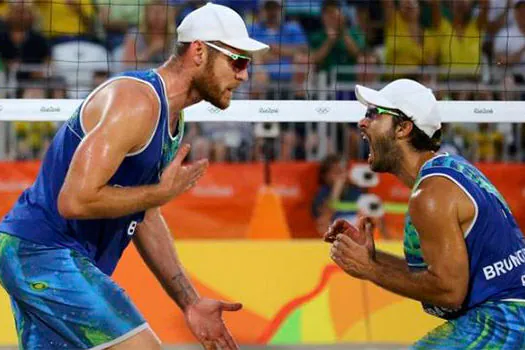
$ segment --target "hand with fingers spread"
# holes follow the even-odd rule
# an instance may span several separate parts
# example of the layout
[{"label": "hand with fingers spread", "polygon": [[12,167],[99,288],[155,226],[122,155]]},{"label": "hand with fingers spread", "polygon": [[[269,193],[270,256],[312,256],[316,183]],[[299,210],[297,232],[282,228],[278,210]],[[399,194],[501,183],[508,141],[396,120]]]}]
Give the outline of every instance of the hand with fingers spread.
[{"label": "hand with fingers spread", "polygon": [[235,350],[239,348],[226,326],[222,317],[222,311],[237,311],[242,308],[242,304],[238,303],[229,303],[211,299],[201,298],[195,303],[191,305],[186,309],[185,314],[186,321],[190,329],[195,336],[204,347],[205,349],[210,350],[219,348],[223,350]]},{"label": "hand with fingers spread", "polygon": [[183,162],[190,150],[190,145],[184,144],[177,153],[174,159],[165,169],[161,176],[159,185],[166,198],[166,202],[192,188],[201,177],[203,176],[207,169],[209,164],[207,159],[200,160],[190,165],[182,165]]}]

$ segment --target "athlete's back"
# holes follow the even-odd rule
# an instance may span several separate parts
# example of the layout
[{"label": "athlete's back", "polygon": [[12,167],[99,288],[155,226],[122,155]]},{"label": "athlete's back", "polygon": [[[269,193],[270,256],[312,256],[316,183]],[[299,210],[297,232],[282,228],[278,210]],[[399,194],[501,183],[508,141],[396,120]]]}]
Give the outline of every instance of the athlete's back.
[{"label": "athlete's back", "polygon": [[[439,176],[447,178],[458,185],[471,200],[475,208],[475,215],[472,223],[464,234],[469,260],[469,282],[467,296],[460,310],[451,310],[430,305],[424,305],[426,311],[444,318],[453,318],[476,306],[488,301],[525,300],[525,240],[507,204],[499,192],[479,170],[459,156],[439,155],[426,162],[420,171],[413,189],[414,192],[421,182],[430,177]],[[419,235],[412,222],[409,214],[406,219],[404,245],[406,261],[411,269],[426,269],[427,265],[423,258],[420,244]]]},{"label": "athlete's back", "polygon": [[182,114],[178,124],[178,134],[174,137],[170,136],[169,125],[168,104],[166,100],[164,84],[159,74],[153,70],[123,73],[103,84],[89,96],[77,109],[73,115],[58,131],[46,154],[36,181],[31,187],[24,191],[15,205],[0,224],[0,231],[36,243],[52,247],[65,247],[76,251],[89,259],[106,274],[112,273],[121,254],[132,238],[136,225],[143,220],[144,211],[116,218],[79,220],[75,219],[66,219],[60,215],[57,204],[59,194],[74,154],[80,143],[86,135],[83,119],[84,108],[91,98],[101,89],[118,79],[132,79],[148,86],[154,92],[159,104],[159,113],[156,127],[146,145],[137,151],[127,155],[109,181],[107,185],[125,187],[158,183],[161,171],[172,159],[180,143],[184,129]]}]

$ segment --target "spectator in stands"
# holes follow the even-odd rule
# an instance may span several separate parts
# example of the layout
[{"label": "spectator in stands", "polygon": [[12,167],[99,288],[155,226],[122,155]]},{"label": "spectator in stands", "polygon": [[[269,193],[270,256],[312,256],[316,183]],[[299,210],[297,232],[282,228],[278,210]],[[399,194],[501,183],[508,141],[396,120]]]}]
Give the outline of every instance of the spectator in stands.
[{"label": "spectator in stands", "polygon": [[497,125],[493,123],[480,123],[478,132],[474,133],[474,139],[476,143],[476,151],[474,157],[474,161],[481,162],[497,162],[502,160],[503,148],[503,135],[496,128]]},{"label": "spectator in stands", "polygon": [[47,99],[48,98],[53,99],[68,99],[67,83],[63,77],[57,76],[56,77],[52,77],[48,78],[49,82],[48,87],[49,85],[48,95]]},{"label": "spectator in stands", "polygon": [[357,74],[356,79],[359,84],[365,85],[369,86],[380,82],[381,74],[379,70],[381,63],[380,59],[376,53],[370,50],[366,50],[361,53],[358,58],[357,65]]},{"label": "spectator in stands", "polygon": [[356,203],[358,199],[363,193],[359,188],[350,182],[348,170],[344,165],[341,156],[335,154],[331,154],[321,161],[319,171],[319,181],[320,187],[314,198],[312,206],[312,213],[316,221],[319,234],[325,232],[327,227],[336,219],[350,216],[350,219],[354,219],[357,215],[357,203],[355,209],[347,212],[338,212],[334,207],[334,202],[346,201]]},{"label": "spectator in stands", "polygon": [[[264,0],[262,3],[262,16],[261,20],[255,23],[249,30],[254,39],[261,40],[270,45],[270,49],[261,56],[261,62],[269,72],[270,81],[278,85],[276,88],[272,88],[270,92],[270,98],[283,99],[295,98],[304,96],[304,91],[302,88],[305,81],[308,56],[306,55],[308,48],[306,37],[302,29],[299,24],[295,22],[287,21],[284,17],[282,9],[282,0]],[[295,88],[298,88],[294,96],[290,96],[288,92]]]},{"label": "spectator in stands", "polygon": [[238,122],[215,122],[211,123],[193,123],[190,128],[188,138],[191,142],[192,146],[192,159],[195,160],[206,158],[213,162],[241,162],[250,160],[252,156],[253,146],[254,142],[253,127],[252,123]]},{"label": "spectator in stands", "polygon": [[90,91],[90,86],[93,70],[107,66],[108,57],[106,49],[102,44],[104,35],[103,28],[98,21],[94,4],[87,0],[67,0],[63,1],[49,0],[35,1],[41,17],[41,28],[44,35],[50,40],[52,48],[52,59],[55,71],[66,79],[69,86],[74,87],[77,92],[71,97],[82,98]]},{"label": "spectator in stands", "polygon": [[8,8],[10,1],[6,0],[0,0],[0,21],[4,20],[6,15],[8,11]]},{"label": "spectator in stands", "polygon": [[224,5],[229,7],[233,9],[239,13],[245,19],[248,24],[253,22],[249,20],[259,8],[259,0],[215,0],[214,3]]},{"label": "spectator in stands", "polygon": [[370,48],[376,47],[383,44],[384,40],[384,25],[382,5],[382,0],[363,1],[361,0],[347,0],[347,2],[350,6],[348,11],[350,19],[355,25],[361,29],[364,34],[365,40],[365,47]]},{"label": "spectator in stands", "polygon": [[[35,65],[48,63],[51,53],[48,41],[43,36],[32,29],[35,21],[35,10],[31,2],[19,1],[15,2],[10,2],[8,8],[5,19],[5,30],[0,30],[0,57],[6,64],[9,72],[13,72],[17,71],[21,64],[30,64]],[[38,70],[38,67],[22,67],[23,69],[16,73],[16,77],[21,80],[26,80],[32,77],[39,77],[43,76],[44,69]]]},{"label": "spectator in stands", "polygon": [[360,52],[364,49],[365,43],[364,34],[360,28],[356,26],[348,26],[348,21],[341,10],[341,5],[339,0],[324,0],[322,7],[321,15],[323,27],[310,35],[309,41],[312,49],[310,57],[310,62],[315,63],[319,71],[330,73],[335,69],[337,73],[335,77],[338,83],[342,82],[355,81],[355,74],[338,72],[348,66],[352,67],[356,64]]},{"label": "spectator in stands", "polygon": [[[312,213],[315,219],[318,232],[322,235],[333,221],[337,219],[344,219],[356,224],[359,211],[357,203],[360,196],[366,193],[366,189],[361,188],[352,183],[348,170],[345,166],[341,156],[337,154],[332,154],[321,160],[319,171],[319,179],[320,187],[314,198],[312,206]],[[379,220],[380,227],[383,237],[388,237],[383,220]]]},{"label": "spectator in stands", "polygon": [[[501,36],[506,37],[509,29],[515,27],[516,23],[512,9],[513,9],[513,4],[515,0],[506,0],[505,2],[502,0],[489,0],[488,22],[486,32],[487,35],[486,40],[488,45],[492,46],[495,38]],[[492,49],[490,46],[486,51],[491,54]]]},{"label": "spectator in stands", "polygon": [[[400,0],[398,6],[393,0],[382,0],[385,19],[385,63],[393,66],[392,71],[393,74],[399,73],[405,77],[412,76],[419,73],[421,69],[419,67],[423,65],[434,65],[437,61],[440,39],[437,34],[436,30],[439,26],[440,13],[439,0],[429,0],[431,4],[432,19],[430,28],[424,28],[421,23],[421,14],[419,2],[416,0]],[[409,72],[402,72],[405,68]]]},{"label": "spectator in stands", "polygon": [[123,69],[134,69],[141,64],[154,65],[164,62],[169,56],[173,47],[176,29],[175,20],[175,9],[164,0],[152,0],[144,7],[144,15],[138,28],[131,29],[126,35],[122,57]]},{"label": "spectator in stands", "polygon": [[91,42],[99,43],[97,23],[94,6],[90,1],[78,0],[54,1],[56,0],[45,0],[41,1],[36,1],[35,4],[40,11],[42,32],[50,38],[53,46],[64,43]]},{"label": "spectator in stands", "polygon": [[98,70],[93,73],[92,88],[93,89],[94,89],[106,81],[109,77],[109,72],[106,70]]},{"label": "spectator in stands", "polygon": [[[51,122],[14,122],[13,125],[16,139],[15,148],[12,152],[12,158],[16,160],[22,160],[41,159],[45,153],[56,131],[56,125]],[[17,94],[17,98],[30,99],[43,99],[49,97],[43,80],[35,80],[22,82],[26,87],[18,90]]]},{"label": "spectator in stands", "polygon": [[178,26],[184,17],[199,7],[203,6],[208,2],[205,0],[168,0],[169,5],[173,6],[176,10],[175,9],[176,16],[176,25]]},{"label": "spectator in stands", "polygon": [[94,0],[97,6],[98,14],[98,18],[104,28],[106,36],[105,44],[108,49],[112,51],[122,46],[125,35],[130,28],[137,27],[140,21],[140,16],[142,10],[149,0],[113,0],[109,1],[105,0]]},{"label": "spectator in stands", "polygon": [[510,73],[512,75],[514,82],[517,79],[523,80],[525,65],[525,0],[516,0],[514,4],[513,13],[516,22],[516,26],[510,27],[506,33],[501,33],[495,37],[494,46],[495,62],[499,68],[500,73],[499,75],[500,79],[503,78],[506,72]]},{"label": "spectator in stands", "polygon": [[442,131],[441,143],[439,151],[441,153],[447,153],[453,155],[458,155],[466,157],[463,150],[464,148],[464,140],[459,133],[454,132],[454,128],[448,123],[442,123],[441,131]]},{"label": "spectator in stands", "polygon": [[[259,70],[266,69],[269,83],[266,89],[266,99],[302,99],[306,97],[306,92],[303,88],[305,82],[308,59],[307,53],[308,47],[306,36],[301,26],[296,22],[286,20],[282,6],[282,0],[262,0],[261,18],[249,30],[253,38],[264,42],[270,45],[270,49],[256,59],[260,63],[258,75],[254,80],[260,87],[264,76]],[[280,155],[283,160],[292,159],[304,159],[305,123],[288,124],[282,124],[281,142],[282,142]]]},{"label": "spectator in stands", "polygon": [[479,11],[474,13],[473,8],[474,3],[467,0],[456,0],[451,3],[452,20],[448,19],[439,12],[437,20],[440,35],[448,39],[440,41],[439,62],[442,67],[447,68],[450,73],[444,74],[442,77],[448,81],[452,79],[456,79],[479,80],[483,61],[482,52],[482,43],[488,23],[488,0],[479,0],[477,3],[479,7]]},{"label": "spectator in stands", "polygon": [[318,29],[321,25],[320,19],[321,15],[321,9],[323,0],[288,0],[283,2],[283,14],[300,22],[302,28],[308,32]]}]

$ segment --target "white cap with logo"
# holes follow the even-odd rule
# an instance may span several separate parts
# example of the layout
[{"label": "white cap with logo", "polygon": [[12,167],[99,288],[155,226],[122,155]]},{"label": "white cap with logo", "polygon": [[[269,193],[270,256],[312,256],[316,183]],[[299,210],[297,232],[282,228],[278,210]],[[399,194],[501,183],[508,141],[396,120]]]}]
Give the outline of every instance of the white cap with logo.
[{"label": "white cap with logo", "polygon": [[189,13],[182,21],[177,30],[177,38],[178,42],[192,42],[197,40],[204,41],[218,41],[237,49],[249,52],[254,52],[268,49],[269,46],[249,37],[245,23],[241,16],[236,12],[228,7],[211,3],[207,4]]},{"label": "white cap with logo", "polygon": [[436,131],[441,128],[441,118],[439,114],[437,101],[432,90],[415,81],[408,79],[399,79],[390,83],[378,91],[357,84],[355,90],[358,101],[367,106],[372,105],[389,109],[395,109],[399,110],[412,120],[417,127],[424,132],[427,136],[432,137]]}]

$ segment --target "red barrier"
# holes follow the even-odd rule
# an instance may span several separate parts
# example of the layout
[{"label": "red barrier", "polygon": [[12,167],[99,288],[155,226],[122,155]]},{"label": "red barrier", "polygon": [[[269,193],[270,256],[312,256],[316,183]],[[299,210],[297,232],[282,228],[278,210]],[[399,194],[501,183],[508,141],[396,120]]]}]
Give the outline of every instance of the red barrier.
[{"label": "red barrier", "polygon": [[[264,169],[262,164],[212,164],[206,174],[196,187],[163,207],[163,212],[170,227],[177,238],[245,238],[254,209],[257,193],[264,181]],[[271,168],[272,185],[281,198],[292,238],[318,238],[310,211],[312,200],[316,192],[318,163],[272,163]],[[506,199],[521,227],[525,227],[525,164],[479,164],[480,168],[500,191]],[[23,189],[32,183],[38,172],[39,162],[0,162],[0,216],[4,215],[14,203]],[[381,174],[379,185],[370,191],[381,197],[385,202],[398,203],[407,203],[411,191],[391,175]],[[403,221],[403,214],[387,214],[386,221],[390,233],[397,237],[402,237]]]}]

